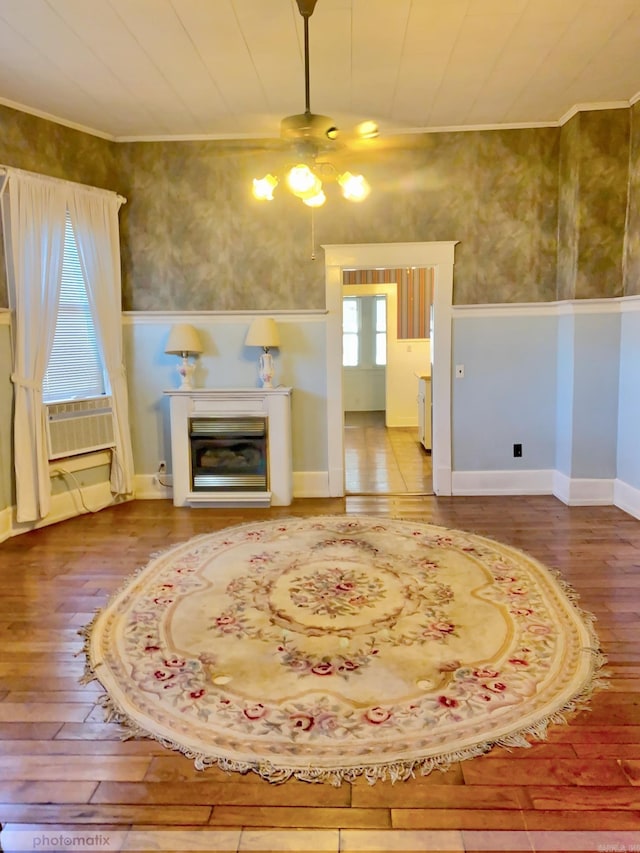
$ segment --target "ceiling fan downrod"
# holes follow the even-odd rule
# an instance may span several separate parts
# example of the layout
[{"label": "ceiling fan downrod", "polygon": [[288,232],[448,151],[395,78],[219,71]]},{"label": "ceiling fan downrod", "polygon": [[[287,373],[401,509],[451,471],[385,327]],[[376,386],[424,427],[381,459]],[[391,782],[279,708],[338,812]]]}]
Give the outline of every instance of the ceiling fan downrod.
[{"label": "ceiling fan downrod", "polygon": [[313,13],[317,0],[296,0],[299,11],[303,18],[304,28],[304,48],[305,78],[305,113],[310,115],[310,79],[309,56],[309,18]]}]

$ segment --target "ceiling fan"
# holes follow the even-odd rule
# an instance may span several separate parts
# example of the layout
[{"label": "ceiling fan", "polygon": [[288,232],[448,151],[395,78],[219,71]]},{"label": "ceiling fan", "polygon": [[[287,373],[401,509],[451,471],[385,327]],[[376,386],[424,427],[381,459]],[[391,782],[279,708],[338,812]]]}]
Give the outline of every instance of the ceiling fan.
[{"label": "ceiling fan", "polygon": [[[318,207],[324,204],[326,197],[322,187],[322,179],[336,179],[341,188],[343,196],[350,201],[363,201],[371,190],[363,176],[345,172],[341,174],[328,162],[317,158],[328,148],[332,148],[339,136],[340,131],[331,117],[311,112],[310,100],[309,45],[309,21],[318,0],[295,0],[304,22],[305,108],[303,113],[287,116],[281,120],[280,131],[281,139],[293,145],[300,160],[309,162],[299,162],[290,169],[286,177],[286,182],[291,192],[302,200],[309,207]],[[263,178],[253,180],[253,196],[259,200],[273,200],[273,191],[280,181],[274,175],[268,174]],[[379,134],[376,122],[369,121],[358,125],[357,132],[359,139],[373,139]]]},{"label": "ceiling fan", "polygon": [[[295,0],[304,22],[305,109],[303,113],[285,117],[281,122],[281,138],[288,141],[299,142],[309,142],[320,147],[338,138],[340,131],[331,117],[317,114],[311,112],[310,103],[309,41],[309,20],[316,6],[317,0]],[[357,133],[360,138],[373,138],[378,135],[378,128],[376,122],[368,121],[360,124],[357,128]]]}]

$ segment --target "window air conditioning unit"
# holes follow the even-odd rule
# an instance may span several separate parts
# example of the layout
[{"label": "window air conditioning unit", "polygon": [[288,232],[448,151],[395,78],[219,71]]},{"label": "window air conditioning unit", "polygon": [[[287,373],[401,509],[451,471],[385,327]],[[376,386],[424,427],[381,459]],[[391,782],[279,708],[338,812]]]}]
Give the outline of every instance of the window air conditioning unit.
[{"label": "window air conditioning unit", "polygon": [[114,447],[115,441],[112,401],[111,396],[102,396],[97,398],[45,404],[49,458],[51,460]]}]

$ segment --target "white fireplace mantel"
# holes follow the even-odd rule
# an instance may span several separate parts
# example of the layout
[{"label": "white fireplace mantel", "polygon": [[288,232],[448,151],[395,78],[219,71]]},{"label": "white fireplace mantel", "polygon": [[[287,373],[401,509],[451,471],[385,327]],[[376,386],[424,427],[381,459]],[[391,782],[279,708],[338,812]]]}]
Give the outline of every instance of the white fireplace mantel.
[{"label": "white fireplace mantel", "polygon": [[[293,493],[291,423],[291,388],[286,387],[269,388],[244,388],[168,390],[163,393],[170,398],[170,413],[173,489],[173,502],[175,506],[285,506],[291,503]],[[190,417],[262,417],[267,419],[267,451],[268,491],[193,491],[191,484],[191,455],[189,429]]]}]

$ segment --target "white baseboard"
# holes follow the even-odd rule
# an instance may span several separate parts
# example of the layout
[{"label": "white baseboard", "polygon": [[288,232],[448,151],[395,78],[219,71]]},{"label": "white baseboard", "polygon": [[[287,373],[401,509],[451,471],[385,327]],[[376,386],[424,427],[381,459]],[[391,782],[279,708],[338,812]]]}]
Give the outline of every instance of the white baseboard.
[{"label": "white baseboard", "polygon": [[143,475],[135,475],[134,480],[134,495],[135,499],[149,500],[150,499],[172,499],[173,495],[172,482],[172,474],[162,474],[162,481],[168,485],[162,486],[157,479],[159,474],[145,474]]},{"label": "white baseboard", "polygon": [[[329,497],[328,472],[324,471],[317,472],[293,472],[293,496],[297,498]],[[134,481],[134,493],[135,499],[172,499],[173,495],[171,475],[163,475],[162,480],[169,485],[165,487],[157,483],[157,474],[147,474],[143,475],[136,475]]]},{"label": "white baseboard", "polygon": [[640,520],[640,489],[631,486],[623,481],[616,479],[614,482],[614,497],[613,501],[615,506]]},{"label": "white baseboard", "polygon": [[554,470],[528,470],[520,471],[504,470],[502,471],[453,471],[451,475],[451,492],[453,496],[492,495],[520,495],[551,494],[552,490]]},{"label": "white baseboard", "polygon": [[13,507],[8,507],[0,511],[0,542],[4,541],[12,535],[12,523]]},{"label": "white baseboard", "polygon": [[329,485],[329,476],[327,471],[319,471],[317,472],[293,472],[293,496],[296,498],[322,498],[330,496]]},{"label": "white baseboard", "polygon": [[553,486],[553,494],[566,505],[573,506],[585,506],[612,505],[614,501],[614,479],[571,478],[558,471],[554,471]]},{"label": "white baseboard", "polygon": [[122,498],[115,499],[111,492],[109,481],[104,482],[52,495],[50,511],[46,517],[32,522],[16,522],[15,517],[15,507],[10,510],[12,518],[11,527],[11,535],[17,535],[75,517],[84,513],[98,511],[116,503],[122,502]]},{"label": "white baseboard", "polygon": [[[614,484],[621,482],[608,479],[571,478],[557,470],[549,469],[519,471],[453,471],[452,476],[452,495],[521,495],[552,494],[567,505],[574,506],[614,505]],[[636,509],[626,510],[633,514],[640,511],[640,492],[622,484],[617,487],[620,495],[620,501]],[[616,505],[625,508],[622,504],[615,501]]]},{"label": "white baseboard", "polygon": [[[452,495],[503,495],[552,494],[564,503],[571,506],[612,505],[640,520],[640,490],[620,480],[590,479],[572,479],[555,470],[527,471],[473,471],[452,473]],[[83,506],[76,491],[52,496],[51,511],[46,518],[35,522],[18,524],[15,520],[15,507],[0,509],[0,543],[12,536],[68,519],[89,511]],[[293,493],[296,498],[329,497],[328,472],[293,472]],[[172,488],[160,486],[153,475],[136,475],[135,480],[135,499],[171,499]],[[85,506],[93,511],[114,504],[108,482],[82,488],[82,494]],[[166,475],[165,482],[170,482],[170,475]]]}]

